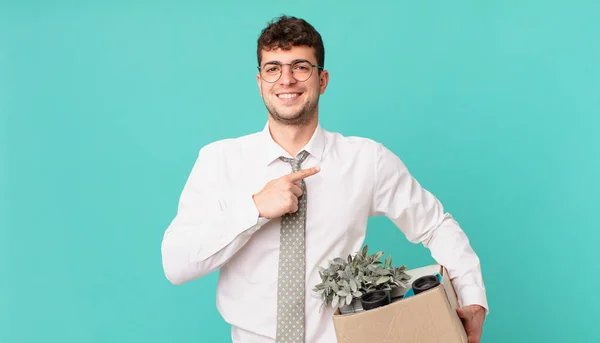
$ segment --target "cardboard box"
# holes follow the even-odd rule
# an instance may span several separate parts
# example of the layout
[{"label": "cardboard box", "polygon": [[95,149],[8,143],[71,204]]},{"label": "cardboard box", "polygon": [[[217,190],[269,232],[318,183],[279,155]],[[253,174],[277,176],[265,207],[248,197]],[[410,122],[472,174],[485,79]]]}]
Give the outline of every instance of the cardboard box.
[{"label": "cardboard box", "polygon": [[421,293],[391,303],[387,305],[370,310],[347,314],[341,314],[338,308],[333,316],[334,326],[338,343],[463,343],[467,343],[467,337],[463,326],[456,312],[458,300],[446,269],[439,265],[431,265],[425,267],[405,271],[411,278],[408,288],[412,287],[412,282],[422,276],[438,273],[442,276],[442,283],[438,286]]}]

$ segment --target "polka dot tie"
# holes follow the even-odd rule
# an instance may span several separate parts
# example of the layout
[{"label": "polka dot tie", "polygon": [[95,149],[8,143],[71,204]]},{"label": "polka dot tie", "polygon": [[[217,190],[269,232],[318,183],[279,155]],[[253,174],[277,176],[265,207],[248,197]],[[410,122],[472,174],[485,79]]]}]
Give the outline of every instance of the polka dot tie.
[{"label": "polka dot tie", "polygon": [[[298,212],[285,214],[281,217],[280,250],[278,276],[277,338],[276,343],[304,343],[305,331],[304,319],[305,291],[305,239],[306,199],[306,186],[304,180],[300,181],[303,193],[298,200]],[[300,165],[309,153],[305,151],[301,151],[295,159],[280,157],[283,161],[290,163],[294,172],[300,170]]]}]

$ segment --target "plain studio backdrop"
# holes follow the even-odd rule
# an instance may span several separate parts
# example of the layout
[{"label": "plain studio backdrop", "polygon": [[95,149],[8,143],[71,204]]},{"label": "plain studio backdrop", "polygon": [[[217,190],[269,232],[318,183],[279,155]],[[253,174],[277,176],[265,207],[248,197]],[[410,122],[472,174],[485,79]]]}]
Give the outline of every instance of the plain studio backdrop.
[{"label": "plain studio backdrop", "polygon": [[[160,250],[161,236],[175,214],[178,197],[201,146],[215,140],[261,130],[267,118],[256,84],[256,38],[269,20],[283,13],[305,18],[322,33],[326,49],[326,67],[331,73],[331,84],[321,100],[321,122],[327,130],[377,139],[399,155],[422,185],[435,194],[463,227],[481,258],[491,311],[485,326],[483,343],[580,342],[600,341],[598,288],[600,189],[600,3],[596,1],[296,1],[2,1],[0,11],[0,342],[35,342],[229,342],[229,327],[215,310],[215,289],[218,272],[180,287],[169,284],[162,271]],[[371,250],[393,255],[395,263],[414,268],[434,262],[425,247],[410,244],[386,217],[371,219],[367,239]]]}]

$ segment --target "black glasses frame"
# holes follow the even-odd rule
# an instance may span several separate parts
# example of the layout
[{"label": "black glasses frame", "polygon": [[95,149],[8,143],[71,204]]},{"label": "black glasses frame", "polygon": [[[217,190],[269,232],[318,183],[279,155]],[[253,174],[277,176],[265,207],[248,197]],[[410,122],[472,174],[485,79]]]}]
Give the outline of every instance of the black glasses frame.
[{"label": "black glasses frame", "polygon": [[262,71],[262,67],[260,66],[256,66],[259,71],[260,77],[266,82],[270,83],[274,83],[278,81],[283,73],[283,66],[289,65],[291,67],[295,64],[297,63],[304,62],[308,63],[312,68],[311,67],[311,72],[306,79],[302,80],[298,80],[295,76],[293,70],[292,71],[292,76],[295,80],[299,82],[303,82],[307,80],[311,77],[313,72],[315,68],[318,70],[324,70],[324,67],[314,64],[313,64],[309,61],[305,59],[299,59],[295,60],[290,63],[283,63],[275,61],[271,62],[265,63],[265,65],[270,64],[280,65],[281,69],[279,76],[273,81],[269,81],[264,78],[261,71]]}]

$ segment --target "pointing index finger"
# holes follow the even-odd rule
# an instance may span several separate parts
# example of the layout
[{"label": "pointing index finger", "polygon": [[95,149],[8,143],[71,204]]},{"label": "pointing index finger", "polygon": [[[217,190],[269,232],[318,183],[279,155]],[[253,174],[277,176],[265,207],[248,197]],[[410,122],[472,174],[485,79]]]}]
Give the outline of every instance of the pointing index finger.
[{"label": "pointing index finger", "polygon": [[319,172],[321,168],[317,167],[314,167],[310,168],[291,173],[288,177],[291,182],[296,182],[313,175]]}]

